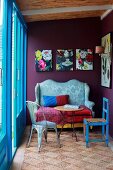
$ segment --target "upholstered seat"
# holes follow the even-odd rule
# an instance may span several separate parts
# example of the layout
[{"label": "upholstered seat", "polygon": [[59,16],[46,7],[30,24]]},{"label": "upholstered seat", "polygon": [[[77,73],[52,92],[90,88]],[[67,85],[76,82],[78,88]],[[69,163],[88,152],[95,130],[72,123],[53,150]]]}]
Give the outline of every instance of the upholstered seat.
[{"label": "upholstered seat", "polygon": [[90,109],[92,110],[95,103],[89,100],[89,95],[90,89],[87,83],[81,82],[75,79],[73,79],[66,82],[58,82],[51,80],[46,80],[40,83],[37,83],[35,87],[35,93],[36,101],[39,105],[44,106],[44,103],[43,96],[52,96],[65,95],[69,95],[69,104],[76,105],[82,105],[86,106]]},{"label": "upholstered seat", "polygon": [[[94,102],[90,101],[89,99],[89,95],[90,89],[87,83],[81,82],[75,79],[73,79],[66,82],[58,82],[51,80],[46,80],[40,83],[37,83],[35,87],[35,92],[36,102],[43,107],[45,105],[44,101],[44,97],[47,96],[47,98],[50,97],[56,97],[63,95],[69,96],[69,104],[72,105],[84,106],[84,107],[83,111],[80,111],[78,115],[75,119],[75,123],[77,123],[79,128],[80,127],[83,125],[83,119],[85,118],[89,118],[94,117],[94,112],[93,110]],[[54,116],[52,118],[52,120],[50,118],[49,120],[53,121],[57,123],[57,124],[61,124],[61,116],[58,111],[55,111],[51,105],[50,105],[49,109],[47,106],[48,106],[47,104],[46,109],[47,113],[49,111],[53,115],[57,115],[56,117]],[[64,126],[69,128],[71,126],[68,124]],[[37,113],[37,114],[38,115],[40,111],[40,108]],[[37,121],[38,121],[39,117],[37,115]],[[57,126],[60,127],[60,125]]]}]

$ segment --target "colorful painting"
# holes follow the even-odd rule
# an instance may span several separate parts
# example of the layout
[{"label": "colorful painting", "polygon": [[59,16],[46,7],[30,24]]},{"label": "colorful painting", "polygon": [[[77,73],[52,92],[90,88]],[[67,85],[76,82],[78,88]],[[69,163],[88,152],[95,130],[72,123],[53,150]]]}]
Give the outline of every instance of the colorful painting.
[{"label": "colorful painting", "polygon": [[111,35],[110,33],[108,34],[103,37],[102,36],[101,43],[101,44],[104,48],[104,52],[105,53],[101,54],[101,84],[102,86],[110,88],[111,84],[111,57],[112,53],[111,40]]},{"label": "colorful painting", "polygon": [[93,70],[93,50],[91,49],[76,49],[76,69],[79,70]]},{"label": "colorful painting", "polygon": [[37,50],[35,53],[35,63],[36,71],[39,72],[37,71],[41,72],[46,71],[51,71],[52,69],[52,50]]},{"label": "colorful painting", "polygon": [[108,34],[103,37],[102,38],[101,44],[104,48],[104,53],[108,54],[109,53],[111,52],[111,37],[110,33]]},{"label": "colorful painting", "polygon": [[59,71],[67,71],[70,70],[68,71],[73,70],[73,50],[72,49],[62,50],[64,49],[60,49],[56,51],[56,70]]}]

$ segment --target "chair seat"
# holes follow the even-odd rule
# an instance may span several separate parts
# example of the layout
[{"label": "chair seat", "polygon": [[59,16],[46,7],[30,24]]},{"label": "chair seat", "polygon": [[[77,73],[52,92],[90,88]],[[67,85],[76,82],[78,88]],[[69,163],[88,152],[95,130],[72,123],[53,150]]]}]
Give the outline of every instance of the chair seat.
[{"label": "chair seat", "polygon": [[37,125],[43,126],[49,128],[54,127],[52,128],[56,127],[56,123],[44,120],[43,121],[37,122]]},{"label": "chair seat", "polygon": [[95,123],[100,122],[105,122],[107,121],[103,118],[89,118],[85,120],[90,123],[94,123],[97,122]]},{"label": "chair seat", "polygon": [[104,125],[104,126],[109,122],[105,121],[107,120],[103,118],[87,118],[89,119],[84,119],[84,123],[85,125],[94,126],[100,126]]}]

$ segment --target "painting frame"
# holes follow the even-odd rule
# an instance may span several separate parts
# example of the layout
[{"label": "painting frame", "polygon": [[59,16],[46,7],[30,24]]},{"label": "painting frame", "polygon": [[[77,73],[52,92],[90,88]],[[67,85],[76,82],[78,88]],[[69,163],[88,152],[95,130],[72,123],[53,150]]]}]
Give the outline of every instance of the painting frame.
[{"label": "painting frame", "polygon": [[74,70],[73,65],[74,65],[73,62],[74,50],[72,49],[57,49],[56,52],[56,71],[73,71]]},{"label": "painting frame", "polygon": [[89,49],[85,49],[79,48],[80,49],[76,49],[76,70],[81,70],[86,71],[93,70],[93,62],[94,58],[93,53],[93,49],[87,48]]},{"label": "painting frame", "polygon": [[43,72],[47,71],[48,72],[53,70],[53,63],[52,59],[53,61],[52,56],[52,50],[41,50],[39,49],[35,51],[35,66],[36,72]]},{"label": "painting frame", "polygon": [[112,50],[111,37],[111,33],[109,33],[107,34],[101,38],[101,44],[104,48],[104,52],[105,53],[101,54],[101,85],[102,87],[111,88],[111,81],[112,83],[111,79],[112,77],[111,73],[112,75],[111,70],[111,62]]}]

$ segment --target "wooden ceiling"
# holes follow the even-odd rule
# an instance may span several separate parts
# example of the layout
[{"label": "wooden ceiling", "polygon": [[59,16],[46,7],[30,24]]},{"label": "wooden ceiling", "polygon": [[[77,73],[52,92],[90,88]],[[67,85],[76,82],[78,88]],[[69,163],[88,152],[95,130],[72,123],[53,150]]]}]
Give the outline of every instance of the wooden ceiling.
[{"label": "wooden ceiling", "polygon": [[110,12],[113,8],[113,0],[16,0],[17,4],[19,7],[27,23],[28,22],[38,21],[49,20],[68,19],[76,18],[95,17],[100,17],[106,13]]}]

